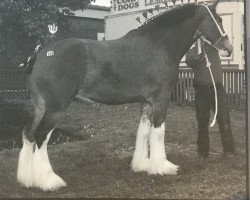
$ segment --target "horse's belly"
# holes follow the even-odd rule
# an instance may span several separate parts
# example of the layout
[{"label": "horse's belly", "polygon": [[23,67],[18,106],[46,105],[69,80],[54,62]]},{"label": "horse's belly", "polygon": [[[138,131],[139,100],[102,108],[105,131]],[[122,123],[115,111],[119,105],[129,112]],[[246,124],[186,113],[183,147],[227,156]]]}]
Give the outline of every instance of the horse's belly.
[{"label": "horse's belly", "polygon": [[144,98],[139,94],[128,89],[129,88],[126,89],[103,84],[99,86],[96,86],[90,90],[85,88],[82,89],[82,96],[96,102],[110,105],[114,105],[121,104],[139,102],[144,101]]}]

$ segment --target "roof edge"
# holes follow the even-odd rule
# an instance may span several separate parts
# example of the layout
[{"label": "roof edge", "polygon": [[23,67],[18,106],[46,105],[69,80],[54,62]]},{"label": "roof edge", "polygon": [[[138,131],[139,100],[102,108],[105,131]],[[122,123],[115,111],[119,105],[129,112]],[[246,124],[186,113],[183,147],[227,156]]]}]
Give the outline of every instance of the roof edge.
[{"label": "roof edge", "polygon": [[102,10],[103,11],[111,11],[111,7],[102,6],[96,5],[91,5],[91,4],[87,6],[86,9]]}]

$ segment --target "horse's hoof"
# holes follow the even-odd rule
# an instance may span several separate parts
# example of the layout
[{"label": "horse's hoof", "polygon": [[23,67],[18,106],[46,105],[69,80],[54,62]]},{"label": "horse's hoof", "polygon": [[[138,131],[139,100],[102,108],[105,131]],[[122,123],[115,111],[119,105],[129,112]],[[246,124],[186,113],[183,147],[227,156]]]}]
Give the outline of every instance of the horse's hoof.
[{"label": "horse's hoof", "polygon": [[134,172],[138,172],[147,171],[149,163],[149,159],[147,158],[143,159],[133,159],[131,163],[131,167]]},{"label": "horse's hoof", "polygon": [[164,175],[168,174],[169,175],[176,175],[178,170],[179,166],[176,165],[172,163],[165,159],[166,160],[164,160],[160,162],[156,162],[152,161],[149,163],[149,167],[147,171],[149,173],[147,174],[151,174],[155,175],[157,174]]},{"label": "horse's hoof", "polygon": [[33,181],[33,177],[31,176],[25,176],[18,174],[17,177],[17,181],[23,186],[27,188],[33,187],[34,185]]},{"label": "horse's hoof", "polygon": [[32,170],[30,167],[29,169],[29,165],[20,165],[20,161],[19,164],[17,172],[17,181],[22,185],[27,188],[33,187],[34,183],[33,177]]},{"label": "horse's hoof", "polygon": [[40,177],[39,181],[37,178],[35,181],[35,186],[45,191],[53,191],[57,190],[62,187],[65,187],[67,185],[62,178],[57,175],[52,171],[50,173],[45,176],[41,177]]}]

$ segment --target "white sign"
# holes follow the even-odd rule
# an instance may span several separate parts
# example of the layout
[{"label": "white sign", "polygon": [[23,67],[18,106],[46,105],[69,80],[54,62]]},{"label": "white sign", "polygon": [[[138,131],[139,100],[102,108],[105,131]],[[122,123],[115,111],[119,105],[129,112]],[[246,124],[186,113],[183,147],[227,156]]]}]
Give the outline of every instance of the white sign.
[{"label": "white sign", "polygon": [[59,27],[55,24],[49,24],[48,27],[49,31],[51,34],[55,34],[57,32],[58,28]]},{"label": "white sign", "polygon": [[[148,9],[155,8],[155,6],[159,6],[157,7],[162,8],[166,7],[166,5],[171,7],[171,6],[180,4],[184,3],[193,2],[196,0],[189,0],[191,1],[186,0],[180,1],[182,0],[174,0],[176,1],[168,0],[113,0],[111,3],[112,7],[111,8],[111,12],[115,13],[114,14],[131,12],[135,11]],[[201,1],[203,0],[199,0]]]},{"label": "white sign", "polygon": [[139,0],[113,0],[112,9],[115,12],[121,12],[133,10],[139,7]]},{"label": "white sign", "polygon": [[144,4],[145,8],[147,6],[157,5],[165,3],[169,3],[169,0],[143,0],[145,1]]}]

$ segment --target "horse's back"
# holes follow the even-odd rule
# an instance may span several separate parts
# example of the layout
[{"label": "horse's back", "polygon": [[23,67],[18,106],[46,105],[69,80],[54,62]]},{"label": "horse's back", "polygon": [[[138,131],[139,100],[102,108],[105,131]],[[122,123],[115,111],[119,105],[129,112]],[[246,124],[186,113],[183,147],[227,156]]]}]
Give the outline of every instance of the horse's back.
[{"label": "horse's back", "polygon": [[[68,70],[72,71],[77,70],[83,70],[84,66],[88,63],[94,54],[102,55],[105,52],[103,43],[97,41],[84,39],[70,38],[71,39],[66,39],[55,42],[41,50],[37,56],[37,60],[34,67],[34,74],[38,72],[42,72],[49,71],[53,73],[53,71],[57,71],[57,73],[60,71],[66,74]],[[77,71],[78,73],[81,71]]]},{"label": "horse's back", "polygon": [[[61,65],[64,65],[60,67],[65,67],[68,65],[62,63],[73,64],[76,58],[78,62],[83,57],[79,53],[80,50],[82,54],[83,52],[84,54],[83,41],[73,38],[69,38],[71,39],[66,39],[57,41],[47,46],[39,52],[37,56],[37,60],[34,67],[34,71],[41,70],[45,67],[46,69],[46,67],[51,70],[55,69],[55,66]],[[54,65],[53,69],[52,67],[51,69],[50,65]],[[40,68],[40,65],[43,65],[43,68]]]}]

